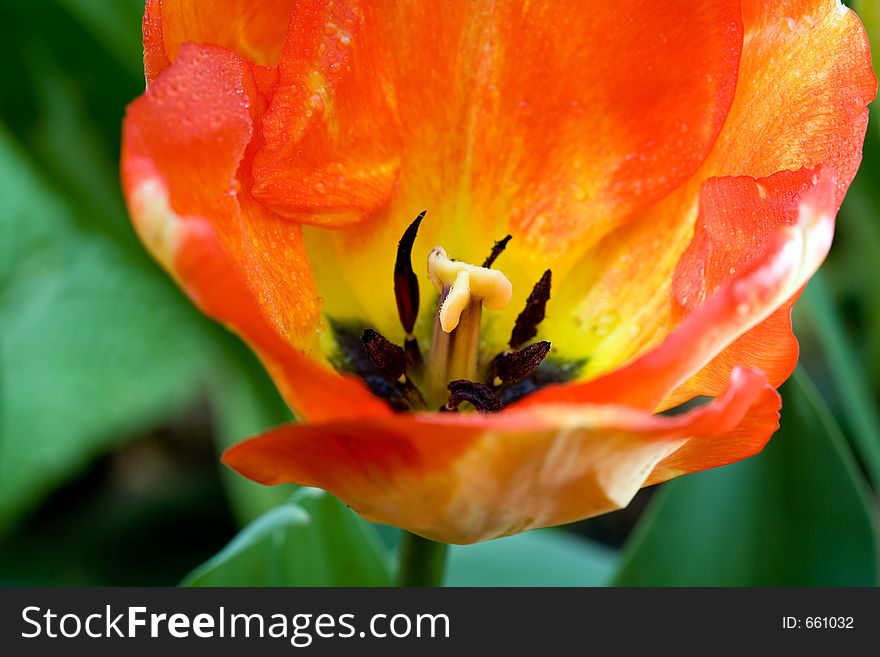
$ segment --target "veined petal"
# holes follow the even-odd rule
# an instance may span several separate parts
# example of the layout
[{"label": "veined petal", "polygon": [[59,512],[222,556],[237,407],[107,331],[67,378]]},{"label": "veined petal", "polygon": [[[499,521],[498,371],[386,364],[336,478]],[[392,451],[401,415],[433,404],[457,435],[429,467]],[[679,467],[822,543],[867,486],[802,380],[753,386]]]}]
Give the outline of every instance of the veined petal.
[{"label": "veined petal", "polygon": [[724,128],[703,170],[704,176],[736,176],[767,177],[778,171],[821,166],[835,171],[838,185],[837,202],[838,207],[859,165],[868,117],[867,105],[876,95],[877,81],[871,67],[871,56],[864,28],[856,15],[838,0],[743,0],[743,17],[745,34],[736,95]]},{"label": "veined petal", "polygon": [[[762,405],[756,404],[750,412],[745,415],[737,426],[722,435],[696,436],[656,464],[644,485],[648,486],[663,482],[686,474],[698,472],[734,463],[759,453],[777,429],[781,399],[772,384],[768,382]],[[736,367],[727,376],[727,381],[732,381],[741,376],[744,369]]]},{"label": "veined petal", "polygon": [[[558,404],[490,416],[442,414],[397,416],[362,422],[338,422],[320,425],[287,425],[230,448],[223,461],[246,476],[266,484],[289,482],[318,486],[334,493],[369,520],[397,525],[432,539],[456,543],[470,543],[541,527],[574,521],[625,506],[659,463],[697,440],[726,447],[728,458],[751,456],[777,427],[779,399],[760,373],[737,369],[723,398],[679,417],[658,416],[626,407]],[[753,440],[734,444],[742,424],[748,424]],[[677,464],[657,472],[655,476],[674,475]]]},{"label": "veined petal", "polygon": [[[859,165],[868,116],[867,104],[875,97],[877,87],[865,32],[857,16],[837,0],[788,0],[784,2],[747,1],[743,8],[746,36],[737,95],[726,127],[704,168],[706,175],[769,176],[773,171],[818,166],[836,173],[836,186],[833,192],[835,215]],[[715,395],[735,363],[761,368],[774,386],[780,385],[792,374],[798,358],[798,344],[791,327],[791,308],[799,294],[799,290],[762,323],[749,330],[665,399],[661,407],[670,407],[697,395]]]},{"label": "veined petal", "polygon": [[263,123],[263,141],[254,162],[254,194],[263,204],[275,211],[304,223],[338,225],[360,220],[388,203],[398,175],[401,146],[392,115],[387,85],[383,83],[377,59],[379,48],[391,45],[377,43],[359,2],[346,0],[329,3],[324,0],[302,0],[296,7],[279,64],[279,80]]},{"label": "veined petal", "polygon": [[199,44],[222,46],[257,64],[268,66],[276,63],[280,55],[290,16],[297,0],[214,0],[207,2],[196,0],[147,0],[143,22],[145,72],[148,83],[175,60],[182,45],[188,42]]},{"label": "veined petal", "polygon": [[[706,211],[717,184],[711,179],[744,176],[759,179],[755,191],[770,185],[776,172],[821,166],[825,176],[835,176],[830,214],[835,214],[858,166],[868,113],[867,105],[877,91],[864,31],[856,16],[834,0],[797,0],[776,2],[749,0],[743,9],[745,36],[736,94],[728,119],[707,162],[688,183],[638,219],[608,236],[573,268],[580,275],[558,280],[545,328],[571,359],[588,358],[583,377],[592,379],[652,350],[681,322],[683,314],[671,284],[679,257],[686,252],[692,234],[698,239],[706,233],[700,222],[713,221]],[[797,357],[797,344],[791,331],[789,310],[797,290],[763,321],[719,353],[718,359],[664,402],[664,407],[700,394],[715,395],[733,364],[744,363],[765,370],[775,386],[790,375]],[[695,262],[692,251],[690,267],[714,268],[717,281],[729,278],[753,255],[757,244],[771,238],[767,218],[776,215],[772,195],[736,205],[741,217],[727,213],[718,245],[727,244],[726,253],[716,252],[714,262]]]},{"label": "veined petal", "polygon": [[[767,319],[799,291],[825,258],[832,240],[836,207],[836,178],[832,172],[785,172],[759,182],[746,178],[726,178],[710,181],[702,198],[702,232],[695,238],[693,250],[681,262],[676,277],[679,290],[694,289],[699,305],[689,312],[658,346],[619,369],[584,383],[544,388],[519,403],[524,406],[560,402],[622,403],[650,410],[665,407],[663,401],[745,333]],[[733,230],[727,239],[738,238],[764,250],[752,255],[752,259],[722,264],[703,253],[714,242],[710,235],[712,229]],[[746,216],[750,220],[729,224],[731,217],[740,218]]]},{"label": "veined petal", "polygon": [[[257,197],[267,206],[296,220],[343,226],[335,231],[308,229],[307,238],[330,316],[359,315],[382,332],[396,333],[392,312],[375,304],[376,292],[388,287],[397,239],[416,213],[429,210],[413,252],[417,262],[439,243],[455,258],[480,263],[494,239],[513,232],[514,239],[503,258],[517,294],[510,308],[518,307],[550,261],[560,276],[577,253],[684,182],[704,161],[722,125],[733,96],[741,39],[738,1],[688,3],[675,12],[649,0],[628,0],[614,3],[553,2],[509,3],[342,3],[352,14],[351,41],[342,52],[335,30],[291,33],[291,58],[281,59],[295,74],[282,83],[268,115],[265,143],[256,160]],[[313,166],[306,177],[303,161]],[[433,296],[425,283],[424,298]]]},{"label": "veined petal", "polygon": [[[762,253],[778,227],[798,222],[802,195],[809,193],[815,203],[824,192],[825,213],[836,212],[835,197],[837,186],[831,183],[812,189],[819,175],[805,169],[797,172],[784,171],[758,181],[745,177],[712,179],[707,182],[702,193],[700,218],[693,239],[679,262],[673,278],[674,311],[681,315],[692,312],[737,272],[748,268],[754,253]],[[660,408],[668,408],[698,395],[714,396],[722,390],[732,368],[739,365],[761,368],[774,386],[779,386],[790,376],[797,362],[798,344],[791,328],[790,310],[800,291],[799,287],[779,308],[728,346],[663,402]]]},{"label": "veined petal", "polygon": [[309,359],[303,352],[319,355],[316,347],[319,304],[300,227],[270,213],[253,201],[239,170],[252,135],[252,114],[261,104],[247,65],[231,52],[219,48],[184,45],[176,62],[156,78],[145,95],[130,105],[124,127],[123,182],[135,226],[148,247],[201,309],[239,333],[262,357],[288,402],[302,415],[313,420],[338,415],[337,394],[346,395],[351,413],[382,414],[390,411],[374,397],[360,383],[340,377]]}]

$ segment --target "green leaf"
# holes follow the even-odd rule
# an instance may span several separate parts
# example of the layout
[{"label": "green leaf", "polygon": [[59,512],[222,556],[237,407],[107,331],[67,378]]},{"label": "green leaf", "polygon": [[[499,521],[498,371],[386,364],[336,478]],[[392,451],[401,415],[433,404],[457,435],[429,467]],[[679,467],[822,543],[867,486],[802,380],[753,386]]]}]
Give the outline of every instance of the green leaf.
[{"label": "green leaf", "polygon": [[872,53],[877,53],[880,49],[880,5],[874,0],[857,0],[849,3],[858,14],[864,24],[868,35]]},{"label": "green leaf", "polygon": [[133,75],[139,76],[143,75],[143,60],[139,48],[131,46],[141,42],[140,22],[144,11],[144,0],[114,0],[110,3],[106,0],[55,0],[62,7],[86,29],[118,61]]},{"label": "green leaf", "polygon": [[84,466],[94,455],[179,413],[191,402],[212,361],[214,332],[141,250],[127,249],[100,233],[82,228],[73,209],[44,181],[0,125],[0,243],[0,364],[0,533],[50,489]]},{"label": "green leaf", "polygon": [[818,340],[822,359],[827,369],[856,452],[868,473],[875,489],[880,490],[880,416],[872,393],[870,381],[852,345],[848,334],[830,294],[822,272],[818,272],[811,280],[796,308],[799,318],[803,318]]},{"label": "green leaf", "polygon": [[614,551],[561,531],[552,529],[535,531],[473,545],[451,547],[446,578],[446,586],[601,586],[607,583],[613,571],[616,557]]},{"label": "green leaf", "polygon": [[[215,439],[220,452],[240,441],[259,434],[268,429],[292,421],[292,415],[263,368],[251,352],[242,344],[237,341],[230,340],[223,351],[226,356],[220,365],[218,375],[212,379],[211,386],[212,407],[215,426]],[[285,485],[269,487],[249,480],[228,468],[223,467],[222,472],[224,485],[236,518],[244,525],[287,500],[295,489],[295,486]]]},{"label": "green leaf", "polygon": [[781,427],[762,454],[730,466],[685,476],[663,486],[627,546],[615,584],[629,586],[869,586],[878,583],[878,540],[868,494],[838,427],[802,369],[784,387]]},{"label": "green leaf", "polygon": [[302,488],[293,495],[289,503],[265,514],[243,529],[233,541],[213,558],[189,574],[181,584],[187,586],[387,586],[390,582],[389,560],[374,529],[343,504],[325,492],[316,489]]}]

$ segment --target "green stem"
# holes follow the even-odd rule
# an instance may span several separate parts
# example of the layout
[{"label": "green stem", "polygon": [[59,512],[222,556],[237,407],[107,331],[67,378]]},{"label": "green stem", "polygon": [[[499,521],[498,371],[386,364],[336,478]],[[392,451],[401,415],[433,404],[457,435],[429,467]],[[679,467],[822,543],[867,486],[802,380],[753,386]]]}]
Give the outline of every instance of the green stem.
[{"label": "green stem", "polygon": [[397,585],[403,587],[427,587],[442,586],[447,557],[448,545],[429,540],[408,532],[403,532],[400,548],[400,553],[397,580]]}]

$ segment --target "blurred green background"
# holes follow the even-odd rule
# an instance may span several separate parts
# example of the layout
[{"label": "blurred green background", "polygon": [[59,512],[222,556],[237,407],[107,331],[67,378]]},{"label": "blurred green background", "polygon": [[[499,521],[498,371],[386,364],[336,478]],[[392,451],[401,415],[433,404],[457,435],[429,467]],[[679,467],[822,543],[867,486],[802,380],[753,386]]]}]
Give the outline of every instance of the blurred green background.
[{"label": "blurred green background", "polygon": [[[120,195],[117,160],[123,107],[144,90],[139,29],[143,0],[47,0],[32,3],[3,0],[0,4],[0,553],[0,584],[66,585],[381,584],[389,582],[398,532],[366,523],[330,497],[314,491],[259,487],[223,469],[216,458],[226,445],[290,418],[289,414],[252,356],[236,339],[199,315],[147,256],[131,230]],[[782,427],[762,454],[743,463],[677,480],[640,494],[628,509],[559,530],[547,530],[451,551],[449,584],[644,585],[877,585],[878,579],[877,493],[880,477],[880,137],[876,115],[868,131],[864,163],[842,210],[833,252],[798,304],[795,325],[803,347],[799,372],[785,387]],[[880,2],[866,1],[863,16],[875,40],[880,39]]]}]

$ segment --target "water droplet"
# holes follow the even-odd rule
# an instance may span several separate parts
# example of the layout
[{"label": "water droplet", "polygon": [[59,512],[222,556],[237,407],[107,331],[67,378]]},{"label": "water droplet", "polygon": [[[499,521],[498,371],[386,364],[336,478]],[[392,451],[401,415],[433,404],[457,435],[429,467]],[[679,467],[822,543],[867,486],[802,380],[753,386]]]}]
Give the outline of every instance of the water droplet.
[{"label": "water droplet", "polygon": [[616,311],[610,311],[598,315],[593,321],[593,332],[600,337],[605,337],[613,331],[620,322],[620,314]]},{"label": "water droplet", "polygon": [[570,187],[574,200],[578,202],[583,202],[586,198],[587,195],[583,188],[573,182]]}]

